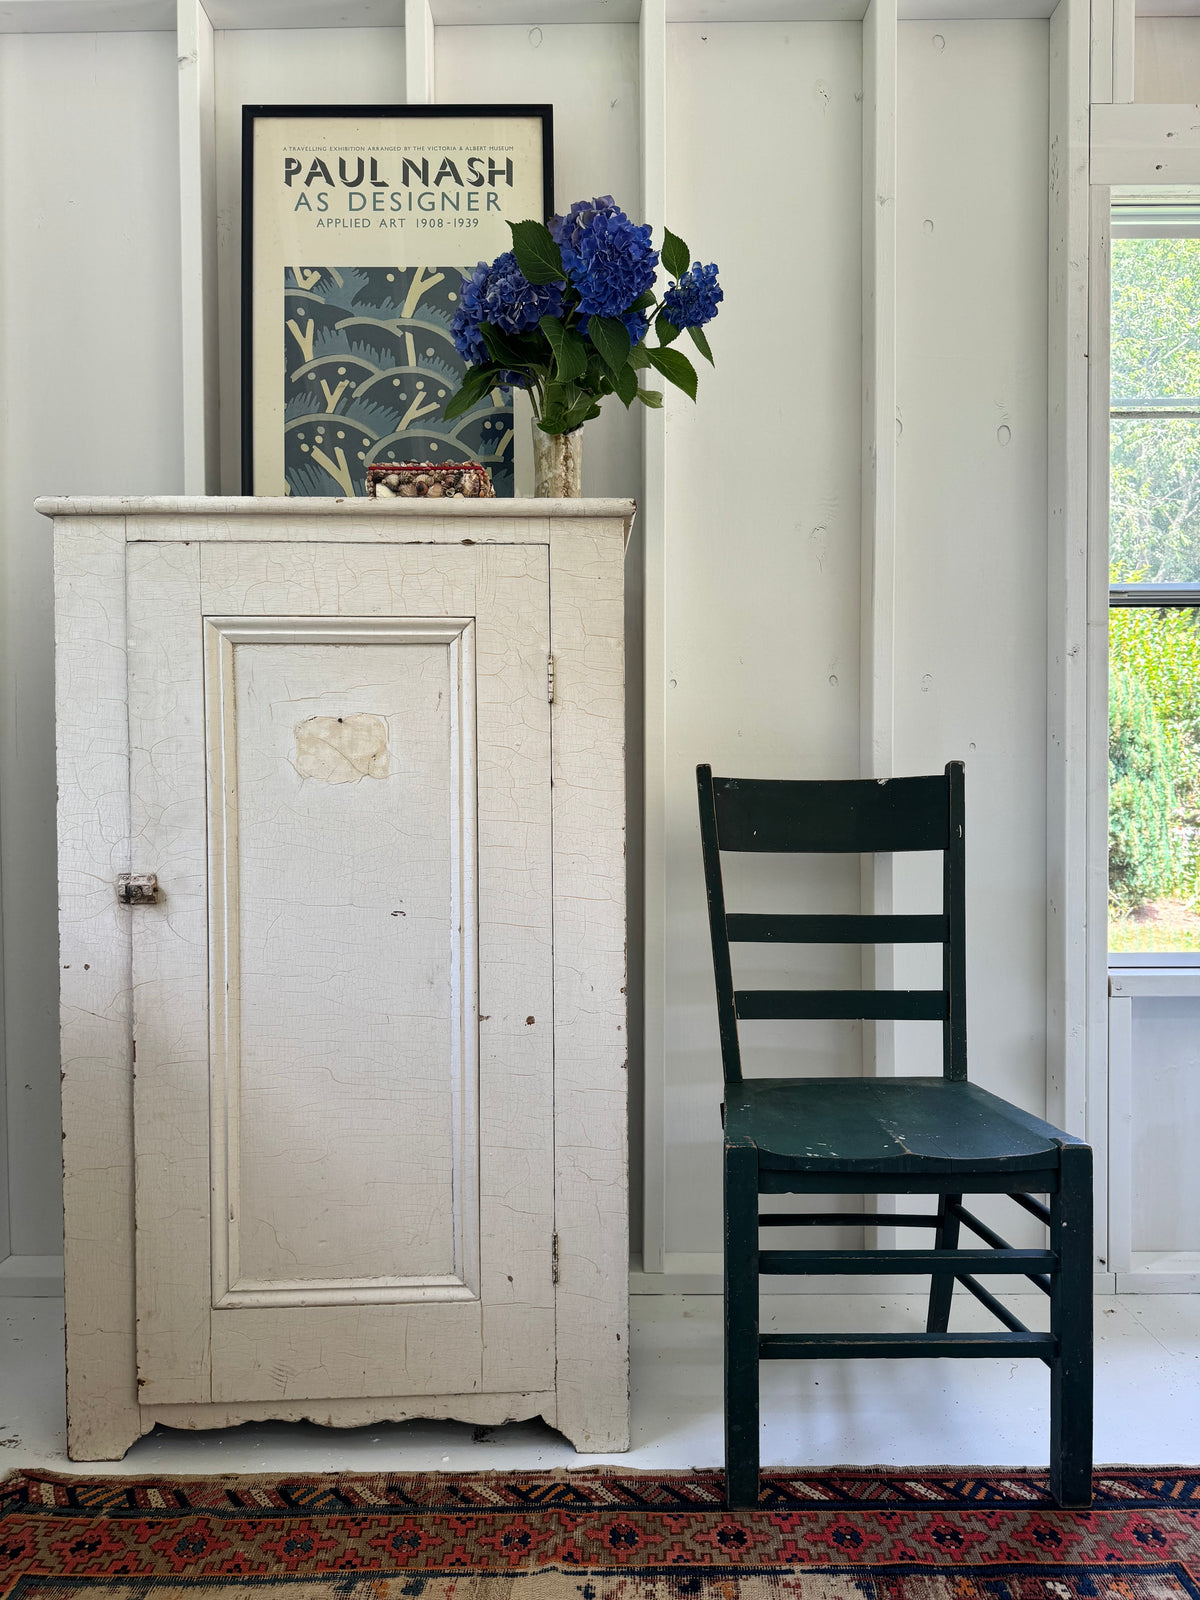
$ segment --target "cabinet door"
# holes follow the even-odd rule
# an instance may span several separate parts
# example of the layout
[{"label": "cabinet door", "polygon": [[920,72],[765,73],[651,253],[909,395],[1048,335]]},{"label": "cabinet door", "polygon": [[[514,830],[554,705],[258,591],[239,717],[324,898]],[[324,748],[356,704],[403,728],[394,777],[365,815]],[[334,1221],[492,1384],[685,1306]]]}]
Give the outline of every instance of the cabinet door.
[{"label": "cabinet door", "polygon": [[132,867],[158,875],[160,902],[133,911],[138,1355],[142,1403],[231,1402],[552,1391],[554,1381],[551,892],[548,563],[546,546],[162,543],[129,546]]}]

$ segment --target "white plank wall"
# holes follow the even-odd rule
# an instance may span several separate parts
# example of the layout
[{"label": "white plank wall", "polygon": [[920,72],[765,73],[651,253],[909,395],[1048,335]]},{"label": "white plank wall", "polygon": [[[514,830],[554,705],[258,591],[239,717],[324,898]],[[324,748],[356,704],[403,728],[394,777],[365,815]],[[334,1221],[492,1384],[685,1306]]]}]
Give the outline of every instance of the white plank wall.
[{"label": "white plank wall", "polygon": [[[664,1074],[666,1264],[678,1271],[716,1270],[720,1236],[720,1070],[696,816],[695,764],[744,775],[851,776],[858,772],[860,504],[861,144],[862,32],[857,22],[676,24],[667,29],[667,156],[670,219],[701,260],[718,260],[727,297],[711,333],[718,370],[702,373],[699,405],[673,404],[669,411],[664,560],[666,1049]],[[807,1029],[804,1071],[858,1073],[862,1063],[859,1025],[830,1023]],[[824,971],[832,984],[855,982],[857,952],[816,951],[797,957],[794,969],[812,983]],[[786,1027],[758,1023],[748,1059],[785,1071]],[[858,908],[858,863],[834,861],[821,875],[841,910]],[[711,109],[722,103],[737,107],[738,141]],[[744,879],[768,886],[774,872],[759,863]],[[648,1092],[654,1093],[654,1062],[647,1062]]]},{"label": "white plank wall", "polygon": [[1134,101],[1166,104],[1194,104],[1200,101],[1200,16],[1138,16],[1135,23],[1134,78]]},{"label": "white plank wall", "polygon": [[[1046,217],[1048,23],[1028,20],[900,24],[899,186],[898,397],[901,423],[897,472],[896,647],[896,771],[937,771],[950,759],[964,759],[967,771],[967,980],[970,1071],[975,1081],[1041,1114],[1045,1105],[1046,659]],[[896,907],[934,910],[941,885],[927,858],[899,857],[896,863]],[[937,1026],[910,1023],[897,1028],[897,1071],[925,1071]],[[897,949],[896,985],[920,986],[931,979],[931,950]]]},{"label": "white plank wall", "polygon": [[[97,24],[176,31],[0,36],[0,287],[7,334],[1,348],[5,678],[0,709],[0,802],[9,1177],[0,1188],[0,1256],[54,1257],[59,1247],[49,540],[30,503],[43,492],[239,489],[240,108],[243,103],[553,102],[559,203],[606,192],[719,263],[726,294],[696,407],[678,396],[642,420],[613,408],[588,431],[584,491],[640,499],[628,572],[632,1089],[643,1104],[631,1130],[641,1287],[714,1287],[719,1257],[719,1056],[695,824],[694,763],[765,775],[923,771],[960,756],[968,762],[972,1061],[981,1082],[1104,1140],[1103,952],[1084,974],[1081,751],[1085,723],[1102,740],[1102,702],[1083,684],[1088,99],[1094,100],[1092,181],[1154,181],[1157,153],[1200,101],[1200,18],[1137,17],[1129,0],[1061,0],[1049,19],[897,21],[897,0],[869,0],[864,19],[813,20],[813,5],[737,2],[742,21],[703,21],[709,4],[640,0],[610,23],[566,21],[551,0],[506,5],[502,25],[448,26],[442,0],[347,4],[341,27],[288,26],[268,0],[184,1],[96,0]],[[914,1040],[834,1024],[810,1032],[798,1058],[805,1072],[912,1069]],[[883,906],[894,891],[888,867],[867,881],[849,861],[769,886],[783,905]],[[803,955],[790,970],[799,981],[857,982],[857,954]],[[785,1062],[785,1035],[760,1024],[754,1052],[764,1070]],[[1174,138],[1170,177],[1200,183],[1197,150]],[[307,5],[287,22],[327,20]],[[900,869],[894,893],[921,885]]]},{"label": "white plank wall", "polygon": [[402,28],[349,28],[221,29],[215,34],[215,158],[217,283],[219,328],[220,480],[214,492],[241,493],[240,374],[241,225],[241,108],[243,104],[387,104],[404,102],[405,34]]},{"label": "white plank wall", "polygon": [[41,492],[157,492],[182,487],[178,122],[175,38],[169,33],[0,36],[0,138],[5,176],[0,192],[0,315],[0,386],[6,423],[0,434],[0,493],[3,497],[3,697],[0,715],[0,763],[8,1124],[8,1194],[12,1197],[11,1248],[16,1257],[57,1257],[61,1252],[57,999],[57,922],[54,838],[54,711],[52,663],[51,542],[31,502]]}]

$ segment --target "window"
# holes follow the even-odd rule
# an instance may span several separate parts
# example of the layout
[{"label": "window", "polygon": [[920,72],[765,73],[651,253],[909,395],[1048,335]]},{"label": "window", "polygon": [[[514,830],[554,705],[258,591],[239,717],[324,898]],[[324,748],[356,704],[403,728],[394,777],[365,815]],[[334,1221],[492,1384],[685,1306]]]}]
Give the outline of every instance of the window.
[{"label": "window", "polygon": [[1114,209],[1111,271],[1109,945],[1125,960],[1130,952],[1200,963],[1200,207],[1120,206]]}]

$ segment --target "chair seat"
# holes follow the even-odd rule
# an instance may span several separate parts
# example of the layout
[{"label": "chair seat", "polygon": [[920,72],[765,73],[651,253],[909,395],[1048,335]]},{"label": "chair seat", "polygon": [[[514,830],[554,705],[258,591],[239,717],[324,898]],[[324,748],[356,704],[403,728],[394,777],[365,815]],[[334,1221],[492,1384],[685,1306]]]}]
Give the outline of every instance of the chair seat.
[{"label": "chair seat", "polygon": [[939,1078],[751,1079],[726,1086],[725,1134],[727,1143],[751,1143],[759,1149],[760,1165],[773,1170],[828,1172],[898,1173],[1044,1169],[1056,1167],[1062,1142],[1073,1142],[1050,1125],[970,1082]]}]

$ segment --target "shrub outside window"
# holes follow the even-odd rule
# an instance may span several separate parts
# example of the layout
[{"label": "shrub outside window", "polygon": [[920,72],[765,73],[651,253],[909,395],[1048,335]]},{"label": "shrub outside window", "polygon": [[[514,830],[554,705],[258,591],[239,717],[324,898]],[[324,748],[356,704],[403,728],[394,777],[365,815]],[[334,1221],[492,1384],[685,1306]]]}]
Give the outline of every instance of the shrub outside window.
[{"label": "shrub outside window", "polygon": [[1114,209],[1111,286],[1110,555],[1109,948],[1117,959],[1158,957],[1200,963],[1200,210],[1157,206]]}]

